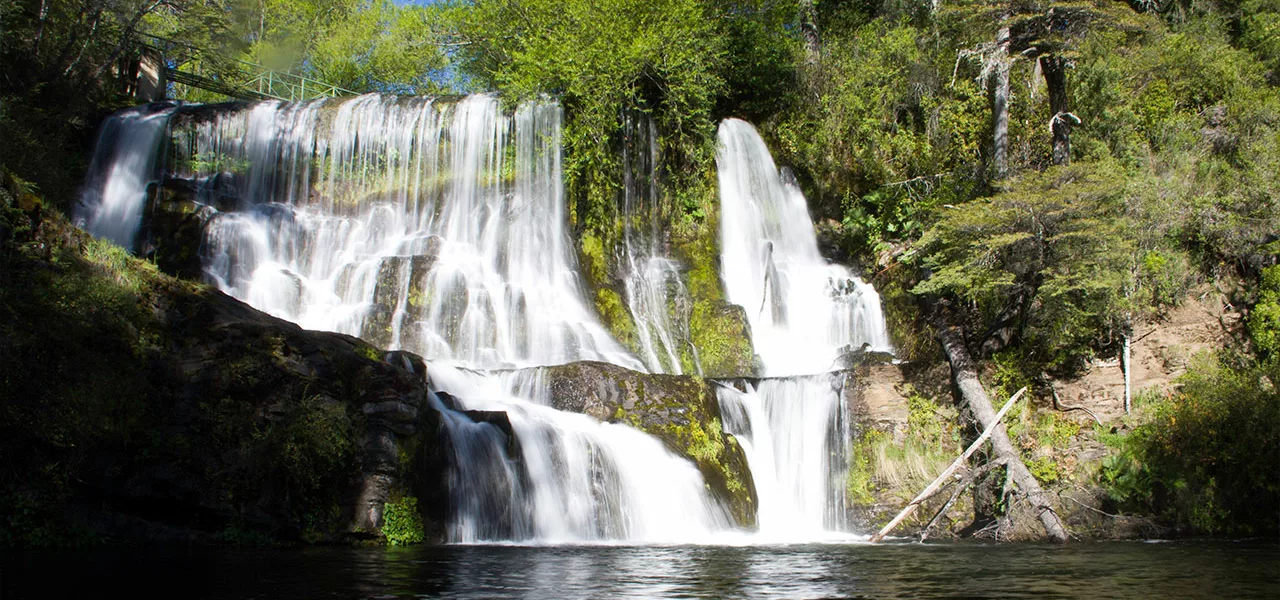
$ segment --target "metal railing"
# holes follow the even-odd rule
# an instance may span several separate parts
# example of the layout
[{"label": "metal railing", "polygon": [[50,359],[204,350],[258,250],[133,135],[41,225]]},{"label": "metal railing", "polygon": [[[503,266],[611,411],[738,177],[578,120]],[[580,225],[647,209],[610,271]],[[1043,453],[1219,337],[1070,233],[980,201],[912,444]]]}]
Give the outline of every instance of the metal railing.
[{"label": "metal railing", "polygon": [[293,73],[276,70],[255,63],[234,59],[226,63],[235,69],[221,69],[214,73],[206,73],[202,61],[195,60],[201,55],[198,49],[182,42],[144,34],[145,41],[139,41],[138,46],[158,53],[164,66],[166,80],[242,100],[263,100],[302,101],[328,97],[353,96],[359,93],[335,85]]}]

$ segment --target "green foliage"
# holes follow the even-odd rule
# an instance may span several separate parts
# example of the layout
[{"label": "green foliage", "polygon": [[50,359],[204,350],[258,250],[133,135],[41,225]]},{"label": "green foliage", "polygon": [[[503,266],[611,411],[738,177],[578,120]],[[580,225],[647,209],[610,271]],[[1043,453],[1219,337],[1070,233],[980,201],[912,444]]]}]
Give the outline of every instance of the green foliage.
[{"label": "green foliage", "polygon": [[1055,483],[1058,481],[1061,475],[1059,471],[1058,466],[1050,456],[1040,456],[1026,462],[1026,466],[1033,476],[1042,484],[1047,485]]},{"label": "green foliage", "polygon": [[631,314],[620,296],[611,288],[602,288],[597,291],[595,297],[595,306],[603,322],[616,339],[626,347],[634,351],[638,349],[638,334]]},{"label": "green foliage", "polygon": [[[678,240],[677,250],[681,259],[690,267],[687,287],[693,304],[689,319],[690,341],[696,348],[704,374],[709,377],[732,377],[750,375],[755,372],[754,356],[746,314],[740,307],[728,304],[724,298],[717,269],[717,247],[710,232],[715,230],[714,222],[702,226],[702,231],[685,240]],[[685,372],[696,372],[692,356],[682,347],[681,362]]]},{"label": "green foliage", "polygon": [[1076,464],[1074,445],[1081,432],[1081,425],[1054,411],[1037,409],[1028,402],[1021,402],[1010,411],[1005,420],[1009,436],[1028,459],[1025,464],[1031,472],[1042,484],[1049,485],[1071,479]]},{"label": "green foliage", "polygon": [[870,502],[878,492],[886,491],[903,500],[908,500],[929,483],[962,452],[960,436],[957,427],[957,412],[954,407],[941,405],[909,388],[904,390],[908,401],[908,418],[907,427],[900,440],[887,433],[875,430],[865,432],[852,449],[845,488],[856,502]]},{"label": "green foliage", "polygon": [[229,546],[259,548],[270,547],[278,542],[262,532],[240,524],[232,524],[217,533],[214,537],[218,543]]},{"label": "green foliage", "polygon": [[788,113],[772,133],[781,159],[795,165],[817,215],[841,219],[854,252],[873,251],[883,243],[916,237],[927,222],[927,214],[938,205],[969,194],[963,190],[973,184],[972,173],[988,120],[983,93],[968,79],[947,85],[951,69],[950,60],[933,52],[928,33],[902,22],[881,19],[826,35],[824,51],[816,63],[805,66],[805,77],[814,97]]},{"label": "green foliage", "polygon": [[713,149],[709,142],[715,126],[710,113],[725,81],[720,73],[724,52],[724,38],[708,4],[697,0],[666,0],[639,4],[620,0],[576,2],[481,0],[452,13],[453,35],[462,42],[458,52],[462,68],[480,85],[503,92],[505,99],[512,102],[548,94],[558,95],[567,112],[563,141],[566,153],[564,168],[577,225],[607,238],[611,223],[609,208],[615,198],[621,165],[612,145],[622,131],[622,110],[638,106],[652,112],[662,133],[662,152],[667,161],[694,172],[710,164]]},{"label": "green foliage", "polygon": [[1280,266],[1271,266],[1262,271],[1258,300],[1249,313],[1247,321],[1248,331],[1259,354],[1263,357],[1280,357]]},{"label": "green foliage", "polygon": [[381,353],[377,349],[372,346],[366,345],[361,345],[357,347],[357,353],[369,360],[376,361],[382,361]]},{"label": "green foliage", "polygon": [[1280,3],[1276,0],[1246,0],[1240,3],[1240,41],[1242,46],[1254,52],[1263,63],[1275,73],[1280,67]]},{"label": "green foliage", "polygon": [[1152,418],[1119,442],[1120,451],[1104,460],[1100,477],[1111,498],[1122,508],[1157,515],[1170,523],[1204,533],[1247,534],[1275,534],[1275,515],[1280,509],[1280,479],[1274,466],[1280,463],[1280,395],[1275,384],[1280,381],[1280,361],[1272,360],[1258,364],[1232,365],[1217,357],[1199,362],[1181,379],[1182,389],[1150,407]]},{"label": "green foliage", "polygon": [[850,455],[846,481],[846,491],[849,501],[855,504],[871,504],[875,502],[875,473],[872,466],[872,449],[883,445],[886,434],[878,430],[871,430],[864,433]]},{"label": "green foliage", "polygon": [[1187,279],[1178,254],[1189,251],[1203,262],[1234,261],[1257,264],[1261,246],[1280,225],[1270,189],[1276,186],[1280,154],[1274,141],[1280,130],[1280,94],[1265,82],[1264,71],[1249,53],[1232,47],[1222,31],[1197,21],[1173,33],[1154,27],[1137,36],[1110,33],[1091,36],[1082,47],[1076,66],[1076,82],[1072,102],[1084,124],[1076,133],[1077,146],[1089,160],[1115,159],[1126,166],[1130,192],[1129,211],[1141,233],[1143,251],[1156,250],[1167,259],[1160,283],[1149,289],[1156,297],[1174,293]]},{"label": "green foliage", "polygon": [[999,195],[969,203],[963,210],[950,210],[919,242],[927,253],[925,263],[933,274],[913,290],[919,295],[949,295],[974,306],[975,331],[997,332],[1008,327],[1027,358],[1049,369],[1069,369],[1077,366],[1119,328],[1124,305],[1123,289],[1128,285],[1134,240],[1123,213],[1123,179],[1110,167],[1078,166],[1025,175]]},{"label": "green foliage", "polygon": [[387,502],[384,506],[383,521],[381,532],[389,545],[396,546],[411,545],[423,543],[425,539],[424,526],[417,499],[411,496],[405,496],[398,502]]}]

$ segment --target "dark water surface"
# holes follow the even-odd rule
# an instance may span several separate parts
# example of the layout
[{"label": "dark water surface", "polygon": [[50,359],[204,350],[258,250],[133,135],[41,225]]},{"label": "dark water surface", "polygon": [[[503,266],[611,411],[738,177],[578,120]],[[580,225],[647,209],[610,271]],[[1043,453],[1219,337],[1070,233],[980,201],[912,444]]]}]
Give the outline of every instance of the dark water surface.
[{"label": "dark water surface", "polygon": [[1280,545],[1275,541],[1214,542],[1209,541],[1072,543],[1066,546],[962,543],[753,546],[634,546],[343,548],[263,549],[171,548],[45,553],[5,553],[0,559],[0,598],[124,597],[129,598],[365,598],[398,597],[465,598],[917,598],[921,597],[1084,598],[1280,598]]}]

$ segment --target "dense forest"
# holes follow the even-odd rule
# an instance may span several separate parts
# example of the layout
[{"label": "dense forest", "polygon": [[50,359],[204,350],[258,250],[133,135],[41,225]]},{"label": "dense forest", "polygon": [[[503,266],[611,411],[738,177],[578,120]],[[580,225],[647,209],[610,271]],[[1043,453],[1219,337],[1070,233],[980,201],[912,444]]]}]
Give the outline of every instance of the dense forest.
[{"label": "dense forest", "polygon": [[[660,136],[664,219],[675,245],[695,262],[715,260],[701,242],[716,230],[716,125],[729,116],[752,121],[804,190],[827,257],[860,267],[882,294],[900,359],[945,361],[935,333],[957,327],[993,388],[1010,392],[1023,385],[1048,398],[1052,379],[1071,378],[1096,360],[1120,357],[1140,323],[1157,322],[1198,290],[1217,289],[1242,316],[1226,346],[1200,358],[1171,393],[1136,397],[1133,416],[1096,434],[1110,445],[1098,476],[1115,511],[1146,515],[1190,532],[1275,535],[1280,494],[1280,201],[1280,2],[1273,0],[652,0],[448,0],[418,4],[369,0],[0,0],[0,239],[7,257],[29,242],[40,215],[71,212],[99,123],[112,111],[135,104],[124,73],[145,48],[163,47],[169,59],[233,87],[251,75],[246,64],[292,72],[352,91],[440,96],[493,90],[508,104],[550,95],[565,107],[564,166],[571,223],[599,310],[606,320],[618,301],[604,263],[623,232],[616,202],[622,182],[621,146],[629,110],[652,116]],[[175,82],[170,97],[202,103],[226,98]],[[7,370],[0,391],[6,396],[30,384]],[[0,288],[21,287],[20,270],[0,271]]]}]

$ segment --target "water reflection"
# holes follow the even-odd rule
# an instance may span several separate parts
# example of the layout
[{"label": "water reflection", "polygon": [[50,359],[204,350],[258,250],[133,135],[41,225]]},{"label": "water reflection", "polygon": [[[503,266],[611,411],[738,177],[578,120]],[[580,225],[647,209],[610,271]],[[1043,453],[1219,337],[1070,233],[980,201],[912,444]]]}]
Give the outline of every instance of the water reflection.
[{"label": "water reflection", "polygon": [[1033,598],[1085,597],[1280,598],[1280,545],[1274,542],[1079,543],[1066,546],[961,544],[718,546],[466,546],[403,548],[209,549],[184,548],[138,549],[83,552],[11,552],[0,555],[0,598],[101,596],[110,591],[136,597],[237,598],[607,598],[882,598],[959,597]]}]

